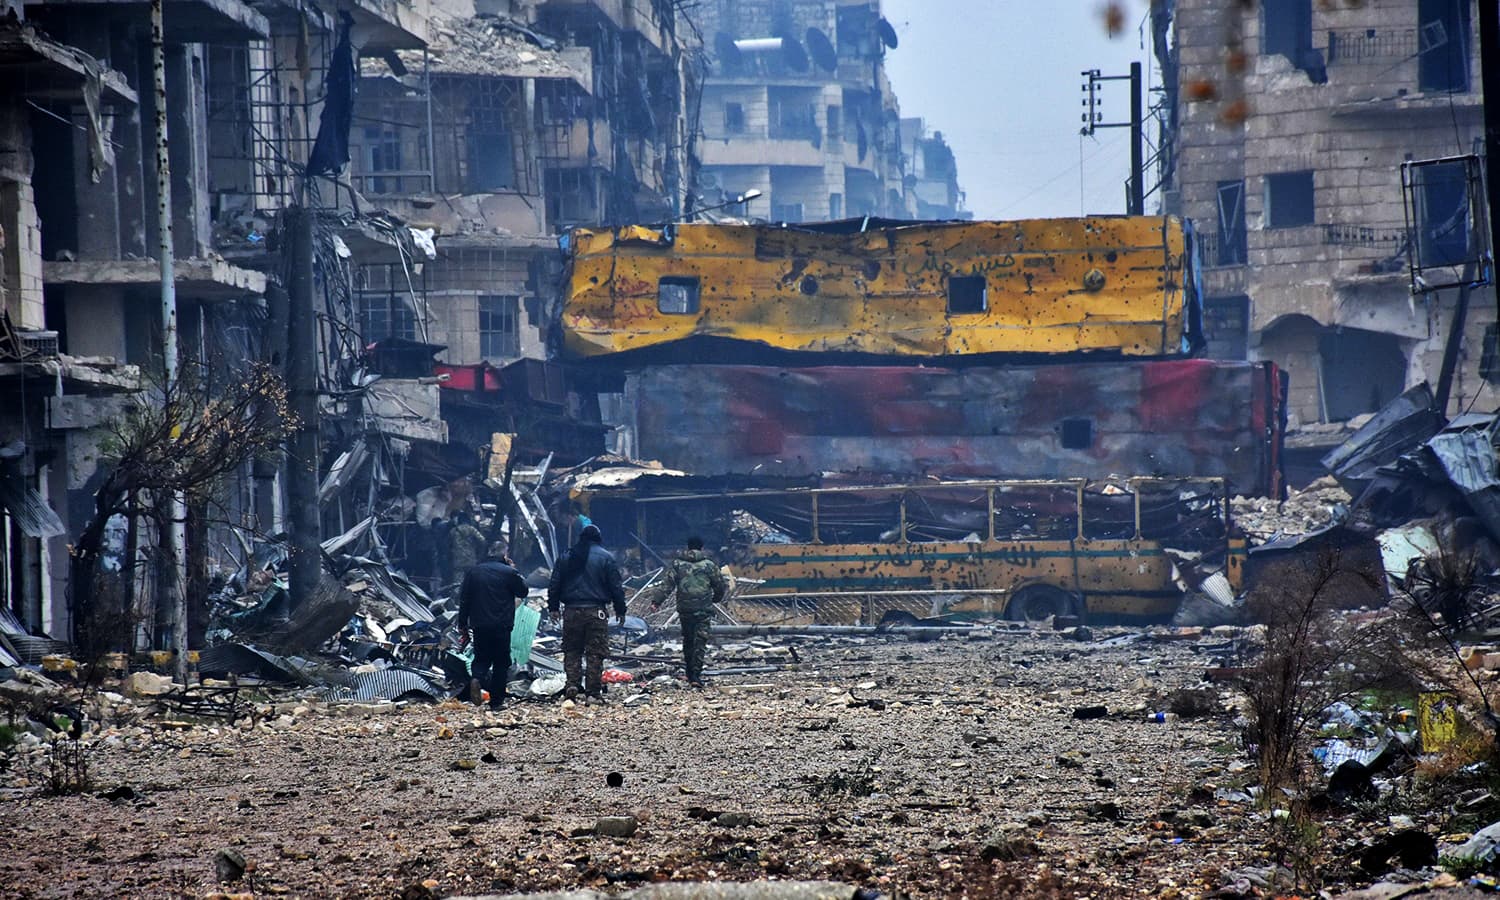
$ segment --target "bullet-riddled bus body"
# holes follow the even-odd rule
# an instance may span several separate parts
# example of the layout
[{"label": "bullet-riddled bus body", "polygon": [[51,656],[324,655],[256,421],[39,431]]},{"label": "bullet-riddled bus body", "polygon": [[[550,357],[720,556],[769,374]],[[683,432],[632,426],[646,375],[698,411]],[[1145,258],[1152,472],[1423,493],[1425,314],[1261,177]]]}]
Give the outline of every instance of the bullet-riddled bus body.
[{"label": "bullet-riddled bus body", "polygon": [[575,230],[566,238],[567,274],[560,323],[565,350],[574,357],[594,358],[662,351],[707,342],[804,354],[950,360],[1001,355],[1020,358],[1094,353],[1139,359],[1189,356],[1201,343],[1201,305],[1191,230],[1176,216],[1125,216],[997,222],[881,222],[862,220],[794,226],[686,224],[656,228],[632,226],[607,231]]}]

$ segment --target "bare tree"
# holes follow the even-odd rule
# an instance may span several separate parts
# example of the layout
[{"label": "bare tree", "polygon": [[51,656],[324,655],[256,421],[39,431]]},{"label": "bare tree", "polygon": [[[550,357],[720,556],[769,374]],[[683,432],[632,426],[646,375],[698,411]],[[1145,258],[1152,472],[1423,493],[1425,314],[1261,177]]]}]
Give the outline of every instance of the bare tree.
[{"label": "bare tree", "polygon": [[183,375],[174,383],[140,395],[128,413],[110,426],[110,435],[101,443],[103,481],[95,492],[93,512],[70,548],[70,603],[74,621],[73,641],[88,661],[114,648],[128,649],[128,635],[133,623],[132,610],[107,609],[99,572],[108,522],[120,514],[151,520],[159,530],[168,527],[167,504],[147,502],[152,495],[182,494],[190,506],[206,503],[224,478],[255,458],[276,452],[297,422],[288,410],[286,388],[280,376],[268,364],[252,363],[244,377],[228,385],[215,396],[208,396],[194,376],[196,366],[183,366]]}]

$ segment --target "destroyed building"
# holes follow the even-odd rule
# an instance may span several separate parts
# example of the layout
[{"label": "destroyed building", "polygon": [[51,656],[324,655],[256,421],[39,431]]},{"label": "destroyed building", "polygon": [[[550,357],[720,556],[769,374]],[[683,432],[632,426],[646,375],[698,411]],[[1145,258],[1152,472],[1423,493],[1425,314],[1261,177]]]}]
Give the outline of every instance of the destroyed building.
[{"label": "destroyed building", "polygon": [[[103,424],[121,413],[120,397],[140,389],[161,366],[155,142],[159,113],[169,129],[174,266],[183,359],[238,365],[252,357],[272,277],[261,263],[276,214],[292,197],[291,165],[306,162],[321,113],[330,63],[342,31],[334,16],[294,4],[208,0],[168,4],[164,19],[166,91],[162,110],[152,88],[150,19],[146,5],[88,6],[51,2],[8,5],[3,38],[8,63],[0,74],[5,114],[0,220],[4,233],[5,393],[22,399],[0,409],[7,447],[6,595],[30,629],[66,636],[70,629],[67,583],[68,540],[91,509]],[[381,54],[426,43],[425,2],[355,3],[343,12],[343,35],[356,34],[362,53]],[[246,471],[237,509],[249,515],[256,505],[254,481]]]},{"label": "destroyed building", "polygon": [[911,210],[919,220],[972,219],[973,213],[964,208],[964,194],[959,185],[955,155],[940,131],[929,132],[924,118],[901,118],[901,134],[905,179],[912,201]]},{"label": "destroyed building", "polygon": [[[1203,232],[1206,311],[1214,356],[1273,360],[1290,372],[1289,412],[1294,424],[1341,422],[1378,410],[1411,385],[1438,379],[1460,289],[1425,292],[1408,268],[1470,257],[1473,211],[1462,168],[1456,164],[1409,191],[1404,212],[1402,164],[1482,153],[1482,103],[1475,5],[1471,0],[1380,0],[1352,5],[1280,0],[1249,5],[1223,0],[1176,0],[1152,6],[1156,53],[1164,75],[1168,126],[1165,133],[1164,210],[1193,218]],[[1495,405],[1496,335],[1493,288],[1474,289],[1447,411]]]},{"label": "destroyed building", "polygon": [[897,102],[883,66],[883,55],[898,44],[895,30],[881,14],[879,1],[794,0],[771,4],[712,0],[698,5],[694,13],[712,61],[704,83],[701,113],[702,147],[701,191],[705,204],[718,204],[757,190],[761,195],[741,204],[730,202],[725,211],[738,216],[789,222],[812,222],[870,215],[921,219],[903,160],[902,123]]}]

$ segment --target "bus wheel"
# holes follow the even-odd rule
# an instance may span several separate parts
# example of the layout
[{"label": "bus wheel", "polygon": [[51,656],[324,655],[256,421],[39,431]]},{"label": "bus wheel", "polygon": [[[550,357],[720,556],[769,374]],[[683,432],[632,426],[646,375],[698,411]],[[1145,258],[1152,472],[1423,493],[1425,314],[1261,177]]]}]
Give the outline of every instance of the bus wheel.
[{"label": "bus wheel", "polygon": [[1051,585],[1039,584],[1022,588],[1007,606],[1007,617],[1012,620],[1032,622],[1040,622],[1050,617],[1070,614],[1075,607],[1075,596],[1064,589]]}]

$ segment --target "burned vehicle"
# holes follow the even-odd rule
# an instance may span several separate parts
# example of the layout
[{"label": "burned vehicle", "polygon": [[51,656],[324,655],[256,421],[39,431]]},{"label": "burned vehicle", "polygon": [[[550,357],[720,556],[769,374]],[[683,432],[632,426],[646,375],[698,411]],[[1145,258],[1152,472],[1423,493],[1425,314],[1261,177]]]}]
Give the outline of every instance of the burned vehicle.
[{"label": "burned vehicle", "polygon": [[1064,614],[1093,622],[1147,622],[1171,619],[1187,592],[1202,591],[1233,597],[1243,577],[1248,542],[1232,525],[1222,479],[989,480],[713,490],[700,478],[663,470],[604,468],[571,479],[570,500],[611,533],[632,535],[645,550],[678,546],[691,534],[699,534],[719,549],[736,578],[736,590],[724,611],[746,624],[878,624],[894,610],[920,617],[1043,619]]}]

